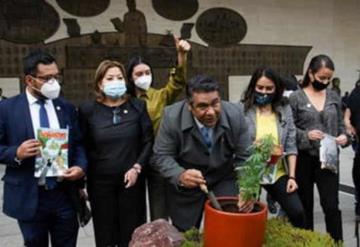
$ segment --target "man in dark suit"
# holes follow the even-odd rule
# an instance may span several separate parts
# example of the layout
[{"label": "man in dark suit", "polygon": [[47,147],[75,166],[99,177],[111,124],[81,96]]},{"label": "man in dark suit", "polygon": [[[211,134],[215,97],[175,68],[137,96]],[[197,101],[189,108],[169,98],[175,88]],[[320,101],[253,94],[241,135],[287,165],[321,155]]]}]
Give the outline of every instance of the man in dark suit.
[{"label": "man in dark suit", "polygon": [[[25,246],[34,246],[39,247],[48,246],[48,237],[50,233],[52,246],[76,246],[78,227],[77,218],[73,203],[70,199],[70,191],[76,190],[75,183],[85,175],[87,164],[85,153],[80,143],[80,132],[78,127],[75,107],[59,96],[60,90],[59,79],[59,71],[55,59],[49,54],[41,50],[35,50],[26,56],[23,61],[25,75],[24,79],[26,86],[25,92],[1,102],[0,107],[0,163],[7,165],[5,174],[3,178],[4,184],[4,201],[3,210],[5,214],[18,220],[18,223],[24,239]],[[37,131],[40,127],[69,130],[68,153],[69,168],[65,171],[63,177],[48,177],[41,179],[34,176],[35,166],[35,158],[40,156],[40,142],[36,139]]]},{"label": "man in dark suit", "polygon": [[[203,183],[218,196],[234,196],[238,195],[236,183],[235,165],[241,164],[247,157],[246,149],[251,144],[243,112],[238,105],[221,100],[219,92],[219,84],[211,78],[204,76],[196,76],[187,84],[187,99],[172,105],[166,108],[154,147],[154,154],[152,158],[152,165],[165,177],[171,182],[169,197],[169,206],[170,216],[174,225],[181,231],[185,231],[194,226],[199,228],[206,196],[198,187]],[[252,202],[245,202],[242,206],[243,211],[249,211],[252,206]]]}]

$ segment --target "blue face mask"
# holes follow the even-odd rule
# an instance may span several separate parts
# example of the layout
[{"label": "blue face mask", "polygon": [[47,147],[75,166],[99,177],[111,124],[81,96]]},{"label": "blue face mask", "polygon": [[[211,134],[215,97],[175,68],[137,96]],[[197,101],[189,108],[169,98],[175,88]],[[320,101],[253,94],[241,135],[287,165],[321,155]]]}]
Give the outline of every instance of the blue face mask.
[{"label": "blue face mask", "polygon": [[268,105],[266,104],[271,104],[274,98],[274,94],[266,94],[258,92],[255,92],[255,104],[261,106]]},{"label": "blue face mask", "polygon": [[109,81],[104,84],[103,89],[104,94],[108,97],[113,99],[117,99],[124,95],[126,92],[127,88],[124,80],[112,80],[114,81]]}]

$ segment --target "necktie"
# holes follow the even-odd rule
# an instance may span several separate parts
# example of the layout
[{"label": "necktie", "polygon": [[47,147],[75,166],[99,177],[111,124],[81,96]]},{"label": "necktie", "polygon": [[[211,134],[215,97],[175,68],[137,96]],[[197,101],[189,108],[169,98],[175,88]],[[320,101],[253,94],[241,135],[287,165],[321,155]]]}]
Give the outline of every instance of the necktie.
[{"label": "necktie", "polygon": [[[45,128],[49,128],[50,127],[49,120],[45,106],[45,100],[41,99],[40,99],[37,101],[40,106],[39,112],[40,126],[41,127]],[[42,177],[38,178],[42,181],[45,180],[45,185],[46,189],[50,190],[55,188],[57,186],[57,182],[55,177]],[[44,172],[43,176],[46,176],[46,172]],[[49,167],[44,168],[47,170],[48,168]],[[44,182],[40,182],[41,185]],[[52,164],[47,164],[50,165]]]},{"label": "necktie", "polygon": [[211,149],[212,145],[212,140],[210,134],[210,129],[206,127],[202,127],[201,129],[201,133],[203,137],[204,142],[208,148],[209,149]]}]

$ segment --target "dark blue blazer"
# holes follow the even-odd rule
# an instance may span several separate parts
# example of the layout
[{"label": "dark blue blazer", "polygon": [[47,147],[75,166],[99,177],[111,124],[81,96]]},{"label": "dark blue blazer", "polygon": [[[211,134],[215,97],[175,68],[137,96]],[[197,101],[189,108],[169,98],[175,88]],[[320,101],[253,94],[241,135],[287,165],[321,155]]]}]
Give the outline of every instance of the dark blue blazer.
[{"label": "dark blue blazer", "polygon": [[[21,166],[15,161],[16,151],[20,144],[26,140],[35,138],[32,124],[30,111],[26,95],[24,93],[0,102],[0,163],[7,165],[5,174],[2,180],[4,181],[3,212],[9,216],[21,220],[30,220],[34,215],[36,211],[38,203],[38,179],[34,177],[34,158],[29,158],[22,161]],[[53,102],[59,122],[61,128],[69,127],[69,150],[68,154],[69,166],[75,165],[81,167],[85,172],[87,167],[87,161],[84,150],[81,143],[81,136],[77,120],[77,113],[75,107],[61,98],[53,100]]]}]

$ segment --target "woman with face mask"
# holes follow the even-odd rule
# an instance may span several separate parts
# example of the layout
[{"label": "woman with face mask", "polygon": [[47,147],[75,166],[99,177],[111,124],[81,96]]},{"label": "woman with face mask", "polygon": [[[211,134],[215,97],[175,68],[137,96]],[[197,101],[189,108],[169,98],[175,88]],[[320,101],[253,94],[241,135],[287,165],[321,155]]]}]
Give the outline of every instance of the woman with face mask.
[{"label": "woman with face mask", "polygon": [[294,125],[290,106],[282,98],[284,86],[278,75],[270,68],[263,67],[256,70],[253,74],[242,100],[242,106],[244,109],[246,121],[252,141],[255,141],[267,135],[272,135],[276,145],[281,145],[285,154],[284,159],[280,159],[272,165],[268,176],[262,179],[262,185],[273,198],[278,201],[282,208],[286,213],[291,223],[296,227],[304,227],[305,219],[303,208],[297,193],[297,186],[295,170],[297,153],[296,142],[296,130]]},{"label": "woman with face mask", "polygon": [[294,121],[297,129],[297,144],[299,152],[296,170],[298,186],[299,186],[298,192],[304,207],[306,216],[306,228],[310,229],[314,229],[313,216],[313,211],[314,183],[316,183],[319,192],[320,202],[324,212],[327,232],[331,235],[334,240],[338,241],[342,240],[342,224],[338,193],[339,189],[339,174],[327,169],[322,168],[319,156],[320,141],[327,135],[333,136],[337,145],[346,145],[347,143],[341,108],[341,99],[336,93],[327,88],[334,73],[334,65],[331,59],[325,55],[319,55],[312,58],[306,72],[303,80],[302,89],[295,92],[290,96],[290,102],[293,112]]},{"label": "woman with face mask", "polygon": [[[151,87],[154,79],[154,74],[151,65],[142,58],[138,56],[131,59],[128,64],[127,74],[129,82],[128,85],[128,92],[134,96],[144,100],[154,128],[154,133],[156,134],[159,128],[162,115],[165,107],[175,102],[176,98],[181,94],[186,84],[186,62],[187,54],[191,48],[190,44],[184,40],[180,40],[174,36],[174,40],[177,51],[177,59],[178,65],[170,70],[170,77],[164,87],[157,89]],[[162,218],[167,219],[168,217],[166,202],[166,180],[150,167],[147,176],[148,182],[150,209],[151,220]]]},{"label": "woman with face mask", "polygon": [[79,109],[79,118],[83,133],[89,164],[87,185],[93,218],[96,246],[128,246],[133,230],[145,222],[145,186],[143,174],[143,170],[149,159],[153,142],[153,134],[151,122],[147,112],[145,103],[127,94],[127,85],[124,67],[116,61],[104,60],[98,67],[95,74],[95,90],[96,100],[81,105]]}]

